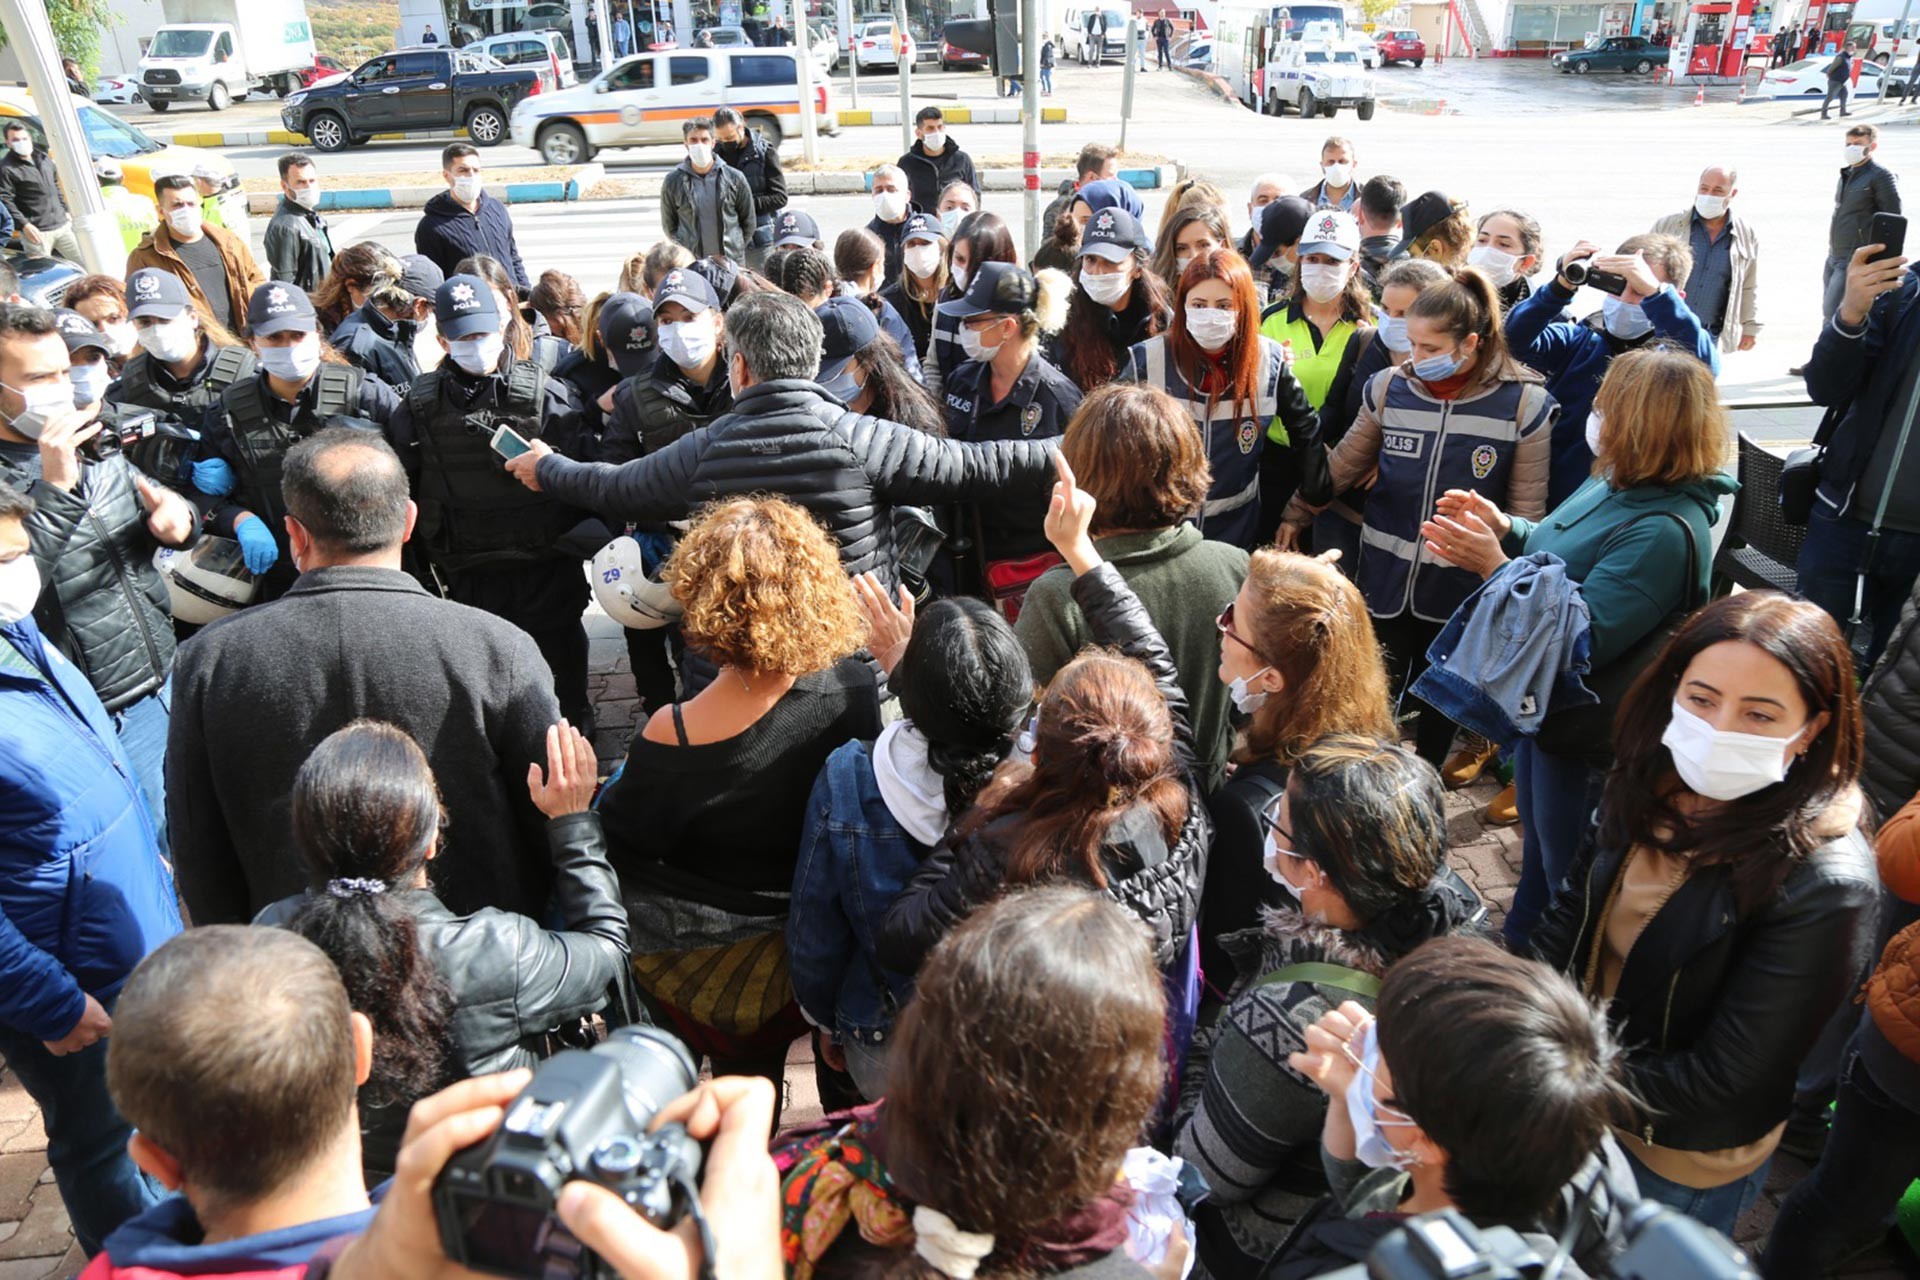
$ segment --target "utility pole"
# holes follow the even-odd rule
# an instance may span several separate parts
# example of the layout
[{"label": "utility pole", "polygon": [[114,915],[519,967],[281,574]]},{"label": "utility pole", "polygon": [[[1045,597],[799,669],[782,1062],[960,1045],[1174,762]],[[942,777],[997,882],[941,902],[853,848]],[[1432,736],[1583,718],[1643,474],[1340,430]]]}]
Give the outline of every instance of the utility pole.
[{"label": "utility pole", "polygon": [[1038,0],[1020,0],[1021,34],[1021,69],[1023,129],[1023,157],[1025,232],[1025,258],[1030,260],[1042,246],[1040,170],[1040,60],[1042,7]]},{"label": "utility pole", "polygon": [[9,34],[43,126],[57,171],[65,177],[65,189],[85,267],[91,272],[119,276],[125,269],[126,252],[115,216],[108,211],[94,173],[92,160],[61,66],[45,5],[38,0],[0,0],[0,23]]},{"label": "utility pole", "polygon": [[804,158],[809,167],[817,166],[818,159],[810,42],[811,35],[803,8],[804,0],[795,0],[793,30],[797,55],[797,72],[801,103],[801,134]]},{"label": "utility pole", "polygon": [[896,37],[896,67],[899,91],[899,112],[903,154],[911,149],[913,143],[912,110],[910,104],[910,81],[916,54],[908,28],[906,0],[894,0],[893,8]]},{"label": "utility pole", "polygon": [[1129,14],[1126,27],[1127,56],[1124,69],[1119,146],[1124,153],[1126,145],[1127,129],[1133,107],[1138,57],[1135,50],[1135,43],[1137,32],[1138,14]]},{"label": "utility pole", "polygon": [[609,69],[615,60],[610,15],[607,0],[593,0],[599,40],[600,65],[602,71]]}]

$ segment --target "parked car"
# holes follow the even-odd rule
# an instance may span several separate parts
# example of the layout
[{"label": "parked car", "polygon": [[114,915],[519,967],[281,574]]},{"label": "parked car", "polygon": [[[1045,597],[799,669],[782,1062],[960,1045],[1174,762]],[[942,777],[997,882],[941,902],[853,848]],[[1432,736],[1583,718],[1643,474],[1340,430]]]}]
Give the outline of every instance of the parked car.
[{"label": "parked car", "polygon": [[338,76],[347,74],[349,69],[336,59],[322,55],[317,55],[311,67],[302,69],[299,73],[302,88],[310,88]]},{"label": "parked car", "polygon": [[1279,40],[1272,48],[1265,68],[1263,114],[1281,116],[1291,107],[1307,120],[1319,114],[1332,118],[1341,107],[1353,107],[1361,120],[1371,119],[1377,106],[1372,78],[1366,73],[1358,48],[1360,41],[1349,39],[1338,40]]},{"label": "parked car", "polygon": [[969,19],[949,20],[943,28],[938,50],[938,66],[943,71],[966,67],[989,67],[993,25],[989,19]]},{"label": "parked car", "polygon": [[714,26],[701,29],[696,35],[695,47],[728,48],[752,47],[755,43],[747,31],[741,26]]},{"label": "parked car", "polygon": [[[1823,99],[1827,89],[1825,69],[1833,60],[1832,54],[1801,60],[1785,67],[1767,71],[1762,75],[1756,96],[1769,99],[1801,98]],[[1861,63],[1859,81],[1850,87],[1849,93],[1852,100],[1877,99],[1881,94],[1887,72],[1880,65],[1871,61]],[[1913,69],[1910,64],[1898,70],[1898,77],[1903,83]]]},{"label": "parked car", "polygon": [[[587,163],[601,148],[681,144],[683,121],[693,115],[708,115],[721,106],[732,105],[742,112],[746,122],[773,143],[800,133],[797,50],[750,47],[742,49],[677,49],[633,55],[576,88],[523,100],[513,111],[509,129],[516,145],[535,148],[549,164]],[[831,134],[838,128],[828,84],[823,79],[812,84],[812,107],[818,127]]]},{"label": "parked car", "polygon": [[809,26],[808,37],[810,51],[825,51],[824,56],[816,53],[817,58],[829,74],[838,66],[844,47],[833,25],[825,22],[816,22]]},{"label": "parked car", "polygon": [[[1064,18],[1064,47],[1057,51],[1063,57],[1070,56],[1082,62],[1090,61],[1087,46],[1086,24],[1092,6],[1078,6],[1067,9]],[[1102,43],[1102,59],[1117,60],[1124,58],[1127,14],[1120,9],[1102,6],[1106,27]]]},{"label": "parked car", "polygon": [[0,250],[0,260],[13,270],[18,278],[20,295],[28,305],[51,310],[59,307],[72,284],[86,274],[83,268],[67,260],[21,250]]},{"label": "parked car", "polygon": [[140,101],[136,77],[101,74],[96,80],[92,97],[96,103],[132,103]]},{"label": "parked car", "polygon": [[1401,28],[1385,30],[1377,38],[1376,47],[1381,65],[1388,65],[1398,62],[1411,62],[1417,69],[1423,65],[1426,54],[1426,48],[1423,38],[1417,30]]},{"label": "parked car", "polygon": [[364,143],[377,132],[452,131],[463,127],[476,146],[493,146],[506,139],[511,112],[522,100],[542,92],[541,75],[531,67],[507,68],[467,49],[416,47],[376,56],[346,75],[287,97],[280,116],[285,129],[308,136],[316,150],[333,152]]},{"label": "parked car", "polygon": [[523,31],[549,30],[570,31],[573,25],[571,9],[568,4],[549,1],[530,5],[518,28]]},{"label": "parked car", "polygon": [[1611,36],[1594,35],[1580,48],[1555,54],[1551,61],[1553,66],[1564,73],[1585,74],[1595,70],[1616,70],[1631,74],[1646,74],[1667,61],[1667,48],[1653,45],[1646,37],[1625,35]]},{"label": "parked car", "polygon": [[[860,70],[882,67],[897,70],[903,54],[907,62],[912,62],[917,55],[917,46],[910,31],[897,39],[893,19],[870,19],[857,25],[853,38],[853,53]],[[904,50],[898,46],[904,39]]]},{"label": "parked car", "polygon": [[578,82],[571,49],[566,36],[556,29],[535,29],[487,37],[466,46],[466,51],[486,56],[507,67],[529,67],[541,73],[543,93],[571,87]]}]

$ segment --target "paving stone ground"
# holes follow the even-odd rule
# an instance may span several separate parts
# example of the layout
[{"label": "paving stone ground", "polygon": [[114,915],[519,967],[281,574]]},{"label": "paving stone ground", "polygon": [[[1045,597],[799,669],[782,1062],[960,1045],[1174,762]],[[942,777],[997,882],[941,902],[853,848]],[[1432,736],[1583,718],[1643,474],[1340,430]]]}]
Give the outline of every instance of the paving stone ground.
[{"label": "paving stone ground", "polygon": [[[38,1111],[10,1072],[0,1072],[0,1280],[61,1280],[78,1275],[85,1261],[74,1239],[45,1159],[46,1142]],[[1447,797],[1453,864],[1491,906],[1496,927],[1503,917],[1518,879],[1521,855],[1519,828],[1488,825],[1483,815],[1498,786],[1488,779]],[[596,749],[604,771],[621,761],[640,714],[622,632],[612,621],[597,613],[589,618],[591,671],[590,689],[597,711]],[[1807,1172],[1807,1164],[1783,1152],[1776,1157],[1765,1193],[1737,1231],[1737,1242],[1754,1251],[1764,1240],[1784,1196]],[[820,1118],[810,1044],[797,1041],[789,1057],[784,1126]],[[1920,1267],[1878,1248],[1838,1272],[1851,1280],[1893,1280],[1920,1275]]]}]

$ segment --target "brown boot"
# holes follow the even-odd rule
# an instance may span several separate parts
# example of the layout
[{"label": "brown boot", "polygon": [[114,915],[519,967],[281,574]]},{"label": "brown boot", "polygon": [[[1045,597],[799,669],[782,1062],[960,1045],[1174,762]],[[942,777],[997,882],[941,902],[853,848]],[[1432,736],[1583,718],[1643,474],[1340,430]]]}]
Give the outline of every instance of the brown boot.
[{"label": "brown boot", "polygon": [[1489,804],[1484,816],[1487,823],[1494,825],[1510,825],[1518,821],[1517,803],[1514,784],[1509,782]]},{"label": "brown boot", "polygon": [[1467,733],[1461,736],[1461,746],[1446,759],[1441,770],[1443,782],[1447,789],[1459,789],[1471,784],[1479,777],[1486,766],[1497,754],[1500,747],[1477,734]]}]

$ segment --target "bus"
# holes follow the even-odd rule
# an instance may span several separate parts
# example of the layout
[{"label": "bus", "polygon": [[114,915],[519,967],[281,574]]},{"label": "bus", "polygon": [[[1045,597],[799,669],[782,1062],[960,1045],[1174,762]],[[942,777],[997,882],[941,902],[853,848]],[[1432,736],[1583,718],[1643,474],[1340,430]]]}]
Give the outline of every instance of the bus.
[{"label": "bus", "polygon": [[1348,21],[1344,5],[1321,3],[1271,4],[1228,0],[1220,6],[1214,44],[1214,71],[1224,78],[1242,104],[1257,111],[1265,99],[1265,70],[1273,43],[1281,39],[1301,40],[1311,25],[1317,33],[1348,34]]}]

